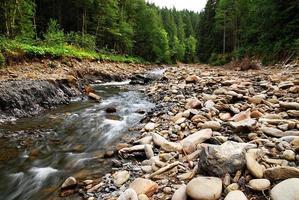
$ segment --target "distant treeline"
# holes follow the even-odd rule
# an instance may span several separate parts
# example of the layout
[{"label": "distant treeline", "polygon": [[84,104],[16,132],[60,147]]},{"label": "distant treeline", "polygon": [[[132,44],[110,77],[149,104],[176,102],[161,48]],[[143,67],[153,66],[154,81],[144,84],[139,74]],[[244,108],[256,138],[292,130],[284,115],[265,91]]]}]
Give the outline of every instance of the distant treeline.
[{"label": "distant treeline", "polygon": [[299,0],[208,0],[206,7],[201,13],[197,13],[185,10],[180,12],[173,9],[160,9],[152,4],[148,4],[143,0],[0,0],[0,32],[2,38],[11,39],[29,44],[41,44],[49,46],[67,44],[90,50],[96,50],[100,52],[108,52],[138,56],[150,61],[167,63],[180,61],[185,62],[210,62],[216,64],[222,64],[234,58],[240,58],[246,56],[255,56],[266,60],[281,59],[298,54],[299,44]]}]

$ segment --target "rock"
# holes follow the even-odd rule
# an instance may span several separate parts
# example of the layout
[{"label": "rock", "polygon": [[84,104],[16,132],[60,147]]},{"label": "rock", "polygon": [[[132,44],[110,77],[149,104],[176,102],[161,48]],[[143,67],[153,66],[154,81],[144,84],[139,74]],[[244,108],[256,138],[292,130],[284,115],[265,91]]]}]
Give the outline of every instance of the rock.
[{"label": "rock", "polygon": [[283,166],[279,166],[281,167],[275,167],[266,169],[264,172],[264,177],[271,180],[282,180],[292,178],[299,178],[299,169],[295,167]]},{"label": "rock", "polygon": [[156,125],[157,124],[153,123],[149,122],[151,123],[147,123],[144,128],[146,131],[151,131],[155,129]]},{"label": "rock", "polygon": [[230,122],[230,126],[236,130],[236,131],[240,131],[244,129],[248,129],[250,130],[254,128],[252,127],[256,124],[256,120],[252,119],[246,119],[241,121],[235,122]]},{"label": "rock", "polygon": [[129,188],[129,190],[128,188],[125,192],[121,194],[119,198],[116,200],[138,200],[138,198],[137,194],[134,190]]},{"label": "rock", "polygon": [[117,112],[116,108],[112,107],[108,107],[108,109],[107,107],[105,111],[107,112],[105,113],[113,113]]},{"label": "rock", "polygon": [[262,113],[256,110],[254,111],[252,111],[250,117],[253,118],[258,119],[262,117],[264,115]]},{"label": "rock", "polygon": [[194,99],[188,99],[186,104],[185,107],[187,109],[197,109],[202,107],[202,103],[196,98],[192,98]]},{"label": "rock", "polygon": [[161,144],[160,148],[161,146],[161,150],[162,149],[167,152],[173,152],[177,151],[181,152],[183,147],[182,146],[182,145],[178,143],[172,142],[167,141],[167,142]]},{"label": "rock", "polygon": [[[138,200],[150,200],[145,194],[141,194],[139,195],[138,196]],[[131,200],[130,198],[129,200]]]},{"label": "rock", "polygon": [[299,117],[299,110],[288,110],[287,112],[289,116],[294,117]]},{"label": "rock", "polygon": [[205,108],[210,109],[212,109],[215,105],[215,103],[211,100],[209,100],[205,102],[205,105],[204,103]]},{"label": "rock", "polygon": [[277,86],[282,89],[286,89],[291,87],[294,86],[294,83],[290,81],[284,81],[286,82],[282,82]]},{"label": "rock", "polygon": [[239,170],[242,170],[245,166],[246,162],[245,161],[245,157],[244,153],[245,145],[234,142],[228,141],[221,145],[213,145],[207,147],[202,150],[200,155],[199,158],[199,164],[198,162],[200,172],[208,175],[217,176],[222,176],[226,174],[226,173],[233,174]]},{"label": "rock", "polygon": [[220,129],[221,127],[220,123],[216,121],[207,121],[209,122],[205,122],[202,127],[202,128],[206,129],[209,128],[213,130],[214,131],[216,131]]},{"label": "rock", "polygon": [[186,118],[182,117],[183,118],[179,118],[179,119],[175,121],[175,124],[179,124],[177,125],[181,124],[186,121]]},{"label": "rock", "polygon": [[299,103],[295,102],[279,102],[280,107],[285,108],[283,109],[294,110],[299,110]]},{"label": "rock", "polygon": [[150,180],[142,178],[138,178],[134,180],[129,186],[131,188],[138,194],[145,194],[149,197],[151,197],[158,189],[158,184]]},{"label": "rock", "polygon": [[272,200],[298,200],[299,198],[299,178],[293,178],[282,181],[278,184],[271,190],[270,195]]},{"label": "rock", "polygon": [[225,193],[230,193],[228,192],[234,191],[239,189],[239,185],[237,183],[233,183],[229,185],[225,188]]},{"label": "rock", "polygon": [[290,161],[294,161],[296,157],[296,155],[294,151],[290,150],[285,150],[283,153],[282,157],[287,160]]},{"label": "rock", "polygon": [[119,172],[115,172],[113,175],[113,179],[114,183],[117,187],[121,187],[125,182],[127,182],[130,177],[130,173],[127,171],[117,171]]},{"label": "rock", "polygon": [[90,92],[89,94],[88,92],[88,97],[94,100],[99,101],[101,100],[101,97],[98,95],[94,93]]},{"label": "rock", "polygon": [[196,145],[194,145],[194,143],[187,141],[183,142],[182,141],[183,150],[186,154],[190,154],[194,152],[195,150],[196,152]]},{"label": "rock", "polygon": [[145,144],[144,147],[145,153],[148,159],[152,159],[150,158],[154,157],[154,153],[151,145],[147,144]]},{"label": "rock", "polygon": [[230,120],[234,121],[235,122],[239,122],[241,121],[250,119],[250,117],[251,113],[249,109],[248,110],[237,114],[233,116]]},{"label": "rock", "polygon": [[259,191],[263,191],[269,189],[271,185],[271,182],[267,179],[253,179],[249,182],[249,186],[254,190]]},{"label": "rock", "polygon": [[170,194],[172,191],[173,190],[169,187],[164,187],[163,189],[163,193]]},{"label": "rock", "polygon": [[299,86],[294,86],[290,88],[289,91],[291,93],[299,93]]},{"label": "rock", "polygon": [[194,75],[191,75],[186,78],[186,83],[195,83],[200,81],[200,78],[198,76]]},{"label": "rock", "polygon": [[141,85],[145,85],[151,82],[152,81],[154,80],[150,77],[148,77],[144,75],[136,74],[138,75],[134,75],[131,79],[130,83],[131,85],[135,85],[139,84]]},{"label": "rock", "polygon": [[211,138],[212,136],[212,130],[210,129],[204,129],[202,130],[201,130],[190,135],[182,140],[181,143],[190,142],[194,144],[196,146],[201,143]]},{"label": "rock", "polygon": [[64,189],[72,187],[77,185],[77,180],[73,177],[68,177],[64,182],[61,187],[61,189]]},{"label": "rock", "polygon": [[259,157],[260,150],[258,149],[251,149],[245,154],[246,164],[247,168],[252,175],[257,178],[261,178],[263,177],[264,169],[257,161],[258,155]]},{"label": "rock", "polygon": [[187,188],[186,191],[187,195],[193,199],[198,200],[204,199],[205,200],[216,200],[220,198],[222,190],[222,183],[221,179],[214,177],[198,177],[193,179],[187,184]]},{"label": "rock", "polygon": [[260,129],[263,133],[268,135],[277,137],[281,137],[285,136],[283,132],[283,131],[280,130],[276,128],[264,127],[266,126],[263,127]]},{"label": "rock", "polygon": [[187,187],[184,183],[179,189],[177,189],[173,195],[171,200],[187,200],[187,196],[186,191]]},{"label": "rock", "polygon": [[237,190],[229,192],[227,196],[226,196],[224,200],[247,200],[247,198],[243,192],[239,190]]},{"label": "rock", "polygon": [[227,120],[231,119],[231,114],[229,113],[220,113],[219,115],[220,119],[224,121],[229,121]]}]

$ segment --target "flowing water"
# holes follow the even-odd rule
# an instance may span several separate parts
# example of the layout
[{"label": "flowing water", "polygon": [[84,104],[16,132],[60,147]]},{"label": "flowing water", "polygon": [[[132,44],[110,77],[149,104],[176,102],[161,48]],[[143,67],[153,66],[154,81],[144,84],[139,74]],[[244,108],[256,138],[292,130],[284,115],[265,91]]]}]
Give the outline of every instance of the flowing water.
[{"label": "flowing water", "polygon": [[[119,140],[126,134],[133,134],[129,130],[129,128],[136,126],[154,106],[141,92],[128,86],[129,81],[123,82],[116,82],[94,85],[93,86],[97,93],[103,98],[100,104],[86,99],[76,99],[71,104],[62,106],[52,111],[47,112],[32,118],[20,119],[12,123],[4,124],[0,125],[0,134],[6,135],[0,141],[0,200],[27,200],[58,199],[59,185],[69,176],[74,176],[78,178],[85,178],[89,176],[96,177],[100,177],[111,169],[111,160],[103,158],[103,153]],[[155,70],[149,73],[152,76],[159,77],[165,70]],[[106,108],[116,108],[116,112],[110,114],[106,112]]]}]

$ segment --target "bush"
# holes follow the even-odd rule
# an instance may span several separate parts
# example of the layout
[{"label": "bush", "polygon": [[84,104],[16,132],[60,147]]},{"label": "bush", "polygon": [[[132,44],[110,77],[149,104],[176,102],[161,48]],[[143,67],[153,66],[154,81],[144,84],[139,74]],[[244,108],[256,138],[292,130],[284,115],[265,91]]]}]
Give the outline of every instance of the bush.
[{"label": "bush", "polygon": [[68,43],[77,47],[86,49],[91,50],[95,50],[96,48],[96,40],[94,36],[88,34],[84,34],[84,35],[77,33],[73,32],[69,32],[71,33],[67,34],[67,41]]},{"label": "bush", "polygon": [[0,53],[0,68],[4,66],[5,64],[5,58],[1,52]]},{"label": "bush", "polygon": [[65,37],[64,33],[60,28],[56,20],[50,19],[48,26],[48,28],[45,34],[44,35],[44,39],[45,37],[44,43],[49,46],[57,46],[65,44]]},{"label": "bush", "polygon": [[220,54],[212,53],[211,58],[210,56],[209,63],[212,65],[217,66],[221,66],[226,64],[230,62],[231,60],[231,56],[228,54]]}]

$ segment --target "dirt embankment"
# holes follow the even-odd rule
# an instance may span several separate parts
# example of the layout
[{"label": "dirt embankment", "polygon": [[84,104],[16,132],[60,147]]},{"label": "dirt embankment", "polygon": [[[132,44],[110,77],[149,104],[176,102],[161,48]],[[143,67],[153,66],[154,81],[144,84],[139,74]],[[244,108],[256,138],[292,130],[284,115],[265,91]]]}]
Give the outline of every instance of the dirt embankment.
[{"label": "dirt embankment", "polygon": [[80,61],[72,59],[58,60],[54,60],[56,61],[46,59],[35,62],[17,64],[0,69],[0,122],[15,117],[19,118],[34,115],[46,109],[52,108],[60,104],[65,104],[69,103],[71,98],[82,94],[84,86],[96,80],[105,82],[110,81],[119,81],[130,78],[134,74],[144,72],[153,67],[149,65],[118,63],[105,63],[85,61]]}]

